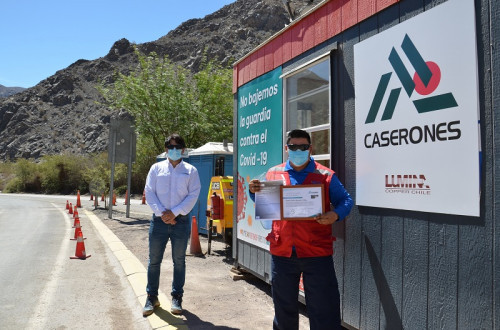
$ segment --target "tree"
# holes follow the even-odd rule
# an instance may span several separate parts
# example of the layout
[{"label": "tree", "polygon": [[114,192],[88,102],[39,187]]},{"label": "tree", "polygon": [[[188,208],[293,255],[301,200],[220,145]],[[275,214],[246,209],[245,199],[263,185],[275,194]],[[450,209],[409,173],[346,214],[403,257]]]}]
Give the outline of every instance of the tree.
[{"label": "tree", "polygon": [[[219,66],[215,61],[205,62],[202,66],[202,70],[195,74],[197,107],[199,112],[204,114],[205,122],[199,133],[202,133],[212,141],[221,141],[225,139],[232,140],[233,116],[232,77],[232,70]],[[204,140],[200,137],[201,141],[208,142],[208,140]]]},{"label": "tree", "polygon": [[[224,68],[212,61],[204,64],[201,71],[193,75],[187,70],[175,64],[166,57],[160,59],[154,52],[147,56],[140,54],[136,48],[139,64],[129,75],[119,74],[114,84],[110,87],[101,86],[100,90],[109,105],[116,109],[124,109],[134,116],[139,139],[139,144],[143,147],[153,144],[156,153],[163,151],[165,137],[175,132],[181,134],[185,139],[189,147],[196,148],[210,141],[219,141],[232,138],[232,119],[233,101],[231,89],[232,73],[229,68]],[[151,154],[147,154],[143,158],[151,159]]]}]

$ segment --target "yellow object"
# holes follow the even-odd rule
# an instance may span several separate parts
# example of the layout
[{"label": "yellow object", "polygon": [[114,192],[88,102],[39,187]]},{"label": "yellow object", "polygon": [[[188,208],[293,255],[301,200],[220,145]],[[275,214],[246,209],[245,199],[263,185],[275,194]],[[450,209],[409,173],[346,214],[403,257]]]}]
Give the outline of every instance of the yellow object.
[{"label": "yellow object", "polygon": [[[216,232],[222,235],[227,241],[232,236],[233,220],[233,176],[214,176],[211,180],[207,198],[207,215],[209,219],[207,219],[207,228],[209,225],[209,220],[212,219],[212,225],[216,228]],[[223,210],[221,213],[220,219],[213,218],[212,201],[212,197],[215,193],[221,200],[221,208],[223,204]],[[208,228],[208,229],[210,233],[210,228]]]}]

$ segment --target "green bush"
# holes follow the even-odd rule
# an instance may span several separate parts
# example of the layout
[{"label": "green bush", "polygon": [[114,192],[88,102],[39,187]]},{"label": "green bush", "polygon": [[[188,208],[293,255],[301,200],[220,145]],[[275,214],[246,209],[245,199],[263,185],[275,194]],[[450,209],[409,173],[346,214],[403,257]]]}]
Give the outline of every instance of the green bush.
[{"label": "green bush", "polygon": [[23,191],[23,187],[22,182],[18,177],[15,177],[8,181],[5,187],[5,192],[10,193],[22,192]]},{"label": "green bush", "polygon": [[16,192],[38,192],[40,188],[40,177],[38,172],[36,162],[26,159],[18,159],[14,165],[16,177],[18,181],[15,185],[9,186],[9,189],[16,189]]},{"label": "green bush", "polygon": [[[57,194],[75,194],[78,189],[82,194],[90,192],[96,195],[108,194],[109,190],[111,170],[111,165],[108,161],[107,153],[83,156],[71,155],[60,155],[44,156],[38,163],[33,160],[19,159],[14,163],[0,163],[0,190],[7,192],[23,192]],[[147,174],[158,153],[153,146],[138,142],[141,148],[136,157],[136,162],[132,165],[131,193],[142,195]],[[116,194],[124,195],[127,189],[127,181],[128,169],[126,164],[116,163],[114,175],[114,189]]]},{"label": "green bush", "polygon": [[49,193],[58,193],[65,194],[76,193],[77,189],[84,193],[88,192],[88,184],[84,181],[83,176],[87,160],[84,156],[66,155],[53,155],[51,156],[44,156],[39,164],[42,184],[41,186],[42,192]]},{"label": "green bush", "polygon": [[107,153],[97,154],[89,155],[86,163],[86,167],[83,174],[83,180],[85,181],[89,188],[90,193],[97,195],[107,194],[109,190],[110,172],[110,165],[107,160]]},{"label": "green bush", "polygon": [[15,177],[15,171],[14,164],[11,162],[0,162],[0,191],[6,191],[6,187],[8,183],[11,179]]},{"label": "green bush", "polygon": [[[111,165],[108,161],[107,153],[83,156],[71,155],[55,155],[42,157],[38,163],[33,160],[19,159],[14,163],[0,163],[0,190],[13,193],[19,192],[58,194],[74,194],[78,189],[82,194],[90,192],[96,195],[108,194],[109,190],[111,170]],[[138,150],[135,162],[132,167],[131,188],[131,194],[138,194],[142,196],[146,177],[150,167],[154,163],[159,152],[146,140],[142,142],[138,141]],[[114,175],[114,189],[116,194],[124,195],[127,189],[127,181],[128,169],[126,164],[116,163]]]}]

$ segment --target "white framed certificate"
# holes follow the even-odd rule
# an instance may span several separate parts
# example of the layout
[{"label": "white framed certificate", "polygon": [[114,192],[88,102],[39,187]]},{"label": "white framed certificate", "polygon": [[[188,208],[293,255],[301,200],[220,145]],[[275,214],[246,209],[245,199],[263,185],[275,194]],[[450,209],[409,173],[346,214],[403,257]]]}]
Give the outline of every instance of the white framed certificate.
[{"label": "white framed certificate", "polygon": [[280,188],[284,183],[280,180],[276,181],[261,181],[260,186],[260,190],[255,193],[255,220],[259,221],[272,220],[276,220],[280,219],[281,199],[281,195]]},{"label": "white framed certificate", "polygon": [[314,217],[324,213],[324,205],[323,184],[315,184],[311,185],[281,186],[281,220],[314,220]]}]

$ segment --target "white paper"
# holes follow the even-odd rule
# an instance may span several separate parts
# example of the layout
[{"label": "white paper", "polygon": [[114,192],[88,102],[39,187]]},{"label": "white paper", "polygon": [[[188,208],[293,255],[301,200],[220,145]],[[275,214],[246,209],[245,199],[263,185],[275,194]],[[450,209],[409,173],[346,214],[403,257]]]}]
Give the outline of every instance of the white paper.
[{"label": "white paper", "polygon": [[280,186],[282,186],[282,181],[261,181],[261,186],[259,191],[255,193],[255,220],[259,221],[268,220],[279,220],[281,216],[280,213]]},{"label": "white paper", "polygon": [[283,218],[304,218],[313,217],[321,214],[323,205],[321,186],[315,187],[310,187],[292,186],[295,188],[283,188]]}]

